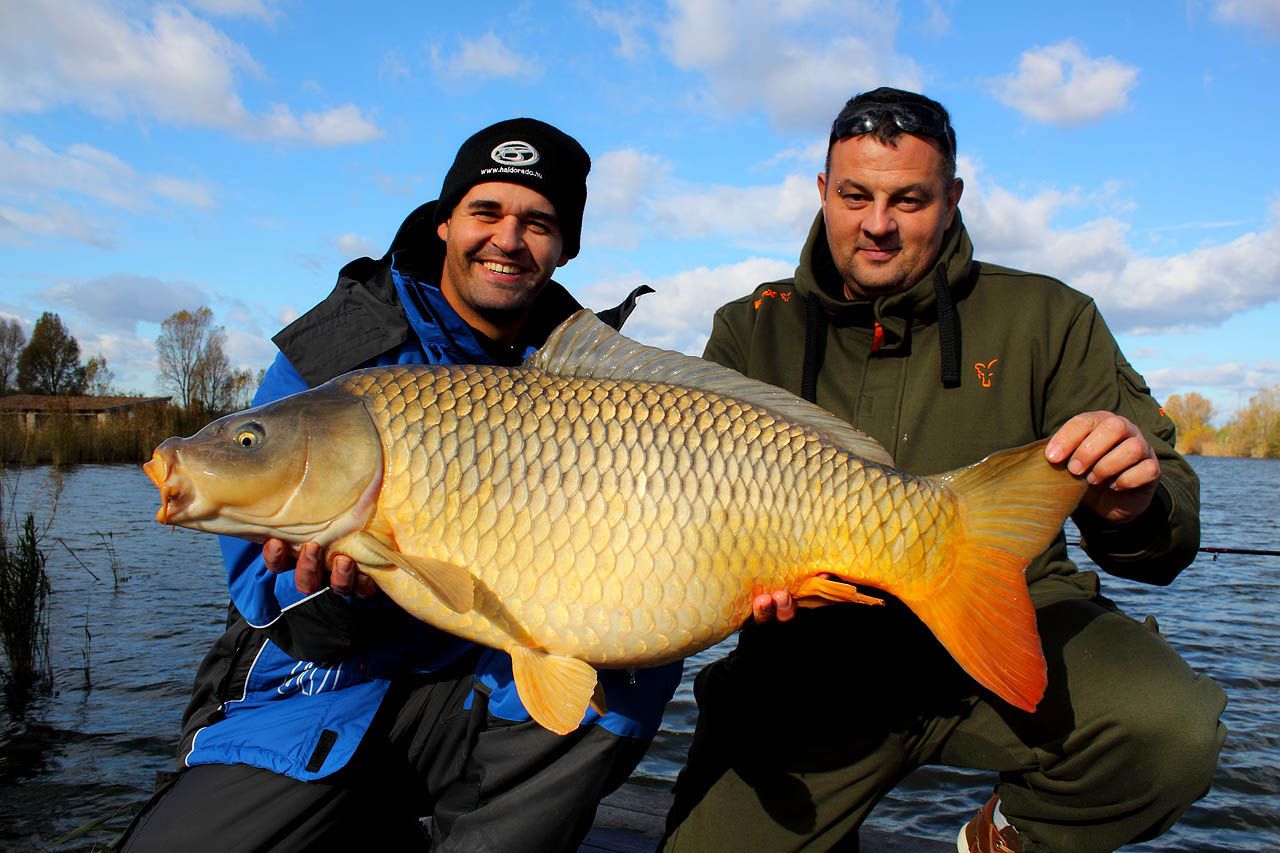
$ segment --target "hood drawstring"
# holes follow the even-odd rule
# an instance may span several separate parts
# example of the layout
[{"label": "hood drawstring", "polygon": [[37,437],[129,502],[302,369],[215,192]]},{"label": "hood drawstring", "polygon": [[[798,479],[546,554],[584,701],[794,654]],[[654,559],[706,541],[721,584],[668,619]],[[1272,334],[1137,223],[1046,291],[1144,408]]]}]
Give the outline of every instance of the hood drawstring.
[{"label": "hood drawstring", "polygon": [[948,285],[947,277],[944,269],[940,264],[935,271],[934,281],[939,331],[939,341],[942,385],[947,389],[960,386],[960,333],[959,318]]},{"label": "hood drawstring", "polygon": [[810,295],[806,300],[805,336],[801,392],[801,396],[809,402],[816,403],[816,385],[818,370],[821,362],[822,350],[826,335],[827,316],[815,295]]},{"label": "hood drawstring", "polygon": [[[938,320],[941,375],[941,382],[944,388],[958,387],[961,382],[960,358],[961,350],[959,316],[954,303],[944,268],[940,265],[935,269],[934,282]],[[816,402],[816,385],[826,334],[827,316],[818,299],[811,295],[806,300],[805,334],[801,396],[811,402]],[[877,351],[883,338],[883,328],[876,322],[872,352]]]}]

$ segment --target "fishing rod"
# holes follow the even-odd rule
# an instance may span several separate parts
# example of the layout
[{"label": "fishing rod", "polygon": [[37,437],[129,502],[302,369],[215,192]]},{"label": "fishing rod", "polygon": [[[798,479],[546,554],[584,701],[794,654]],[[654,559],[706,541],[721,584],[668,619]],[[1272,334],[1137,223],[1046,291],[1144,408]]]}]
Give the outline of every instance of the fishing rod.
[{"label": "fishing rod", "polygon": [[[1240,555],[1275,556],[1280,556],[1280,550],[1219,547],[1198,547],[1198,552],[1213,555],[1214,562],[1219,555],[1225,554]],[[1067,545],[1082,548],[1081,542],[1068,540]]]}]

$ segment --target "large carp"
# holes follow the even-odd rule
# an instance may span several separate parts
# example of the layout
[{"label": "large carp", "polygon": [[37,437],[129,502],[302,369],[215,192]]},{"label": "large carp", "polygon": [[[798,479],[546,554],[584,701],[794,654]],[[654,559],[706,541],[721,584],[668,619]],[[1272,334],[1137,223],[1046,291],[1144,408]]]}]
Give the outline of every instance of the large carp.
[{"label": "large carp", "polygon": [[554,733],[574,730],[589,704],[602,702],[594,668],[648,667],[680,659],[722,640],[748,619],[754,594],[785,588],[807,607],[836,602],[881,603],[852,584],[875,587],[904,601],[972,677],[1018,708],[1034,710],[1045,689],[1046,671],[1024,575],[1026,563],[1050,544],[1087,486],[1043,457],[1043,443],[998,453],[968,468],[928,478],[901,474],[881,446],[832,415],[790,394],[697,358],[638,345],[582,311],[567,320],[523,366],[389,366],[354,371],[308,391],[214,421],[191,438],[169,438],[144,468],[162,494],[157,521],[258,541],[319,542],[331,553],[347,553],[401,608],[443,630],[510,653],[518,693],[532,717]]}]

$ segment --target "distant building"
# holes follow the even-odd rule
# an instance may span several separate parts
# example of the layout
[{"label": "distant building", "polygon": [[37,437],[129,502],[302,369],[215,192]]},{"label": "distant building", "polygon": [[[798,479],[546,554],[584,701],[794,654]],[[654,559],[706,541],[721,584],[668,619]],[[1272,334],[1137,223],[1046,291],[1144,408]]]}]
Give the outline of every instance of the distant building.
[{"label": "distant building", "polygon": [[166,406],[172,397],[139,397],[72,395],[42,395],[18,394],[0,397],[0,418],[17,416],[19,428],[35,430],[39,418],[57,414],[67,414],[79,418],[95,418],[101,422],[110,415],[132,417],[137,411]]}]

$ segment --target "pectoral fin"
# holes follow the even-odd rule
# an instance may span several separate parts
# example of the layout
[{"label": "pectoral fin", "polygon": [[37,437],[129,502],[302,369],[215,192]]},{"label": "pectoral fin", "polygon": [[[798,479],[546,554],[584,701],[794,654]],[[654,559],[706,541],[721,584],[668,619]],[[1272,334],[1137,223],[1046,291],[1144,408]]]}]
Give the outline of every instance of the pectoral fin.
[{"label": "pectoral fin", "polygon": [[818,576],[813,576],[805,579],[792,594],[797,600],[797,605],[803,607],[818,607],[837,602],[845,602],[869,605],[884,605],[883,599],[859,593],[856,587],[850,584]]},{"label": "pectoral fin", "polygon": [[408,555],[388,547],[373,536],[360,535],[359,544],[386,561],[405,571],[423,583],[450,609],[459,613],[469,612],[474,606],[474,578],[468,570],[455,564],[433,558]]},{"label": "pectoral fin", "polygon": [[577,728],[594,696],[597,685],[597,672],[589,664],[571,657],[549,654],[540,650],[518,647],[510,651],[518,695],[533,719],[545,728],[559,735],[567,734]]}]

